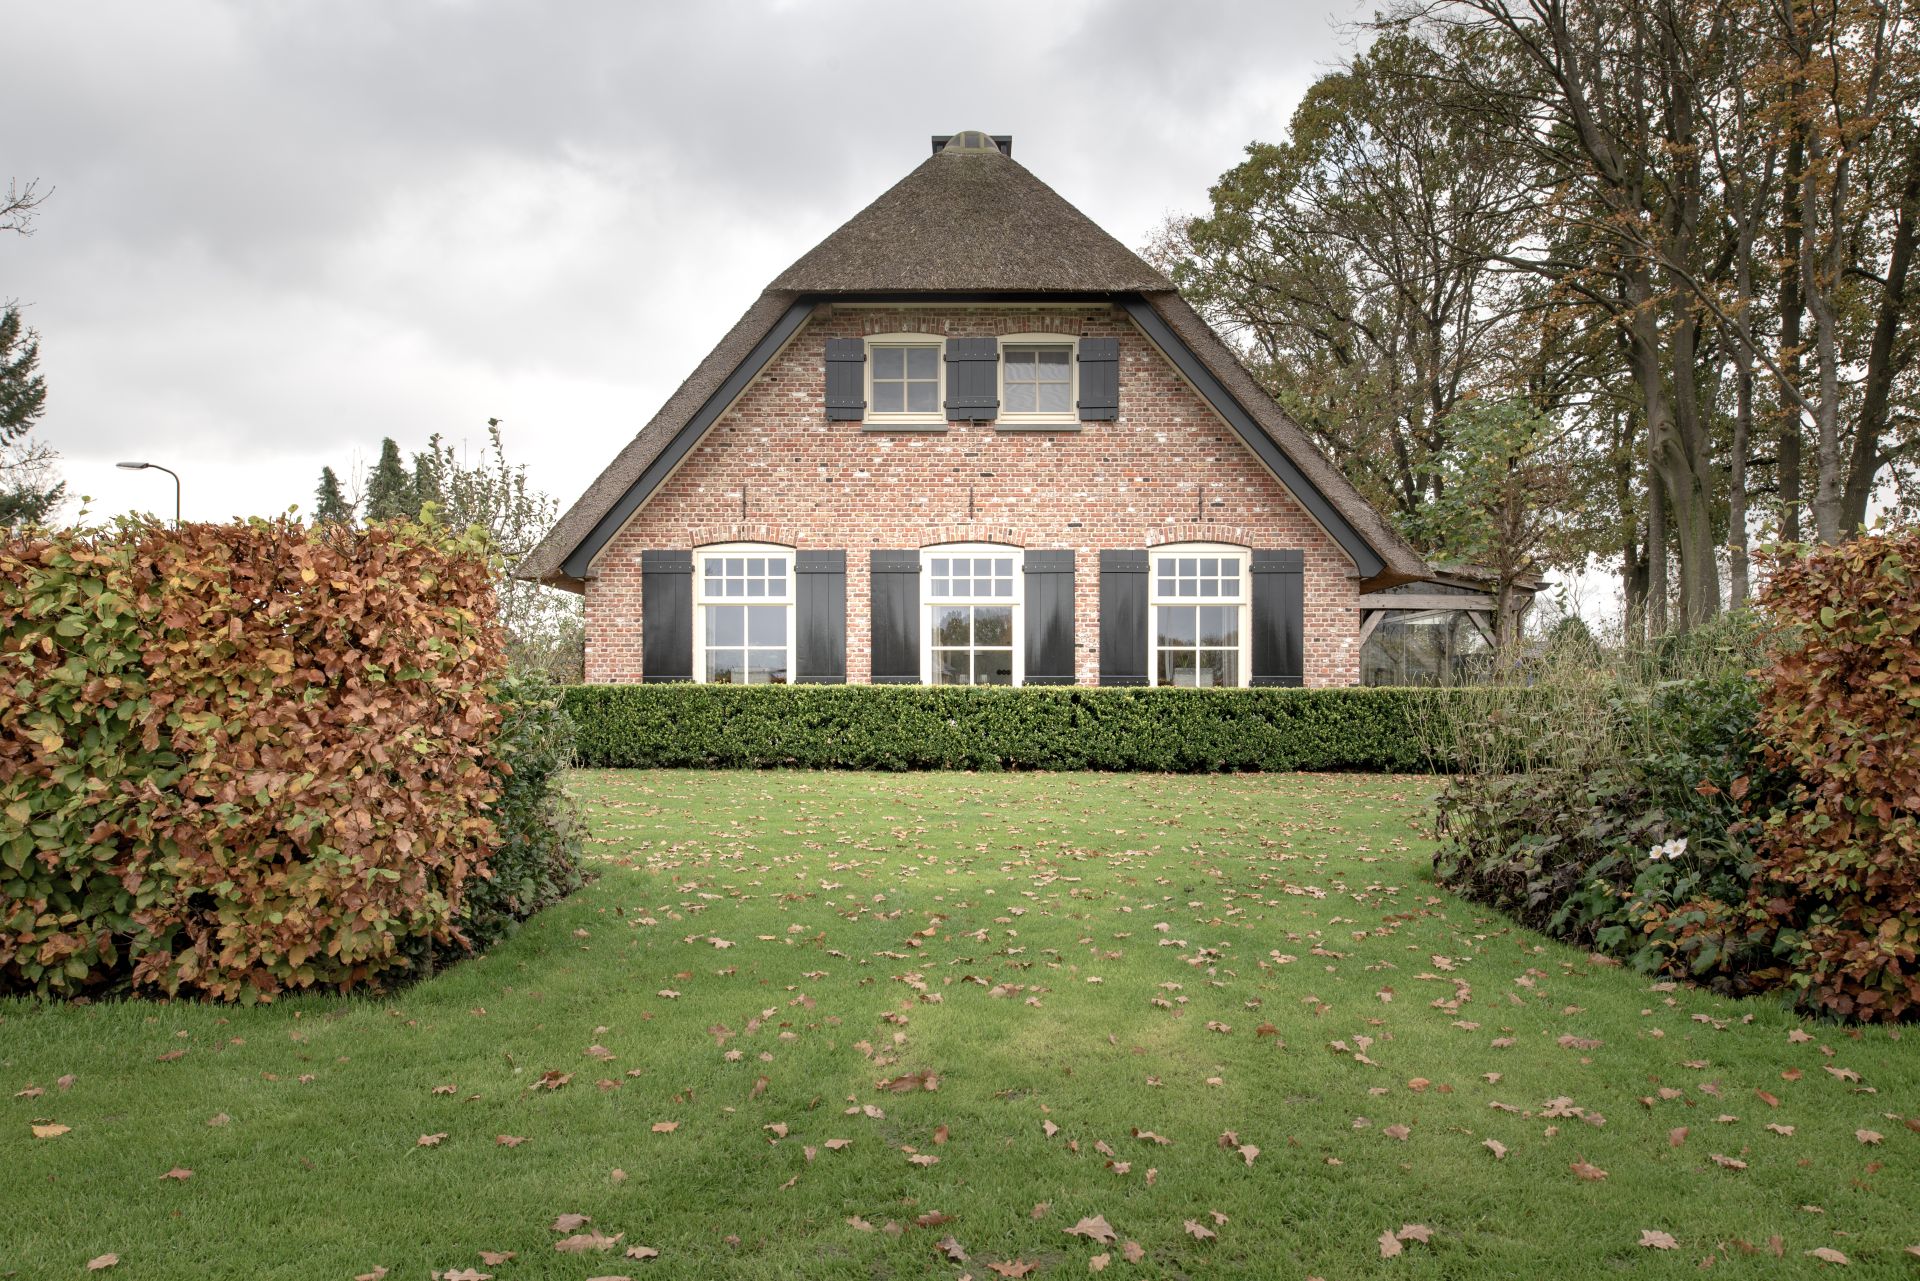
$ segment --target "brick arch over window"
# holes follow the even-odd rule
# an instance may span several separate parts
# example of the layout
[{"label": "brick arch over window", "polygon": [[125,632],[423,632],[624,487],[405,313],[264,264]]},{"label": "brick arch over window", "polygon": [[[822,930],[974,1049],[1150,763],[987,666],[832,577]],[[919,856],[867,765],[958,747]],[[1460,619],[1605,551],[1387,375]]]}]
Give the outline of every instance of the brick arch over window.
[{"label": "brick arch over window", "polygon": [[1205,543],[1228,544],[1251,548],[1256,540],[1251,532],[1241,527],[1213,522],[1202,523],[1189,521],[1161,527],[1150,532],[1146,539],[1147,547],[1152,548],[1183,543]]},{"label": "brick arch over window", "polygon": [[991,526],[961,523],[941,525],[927,531],[919,544],[923,547],[932,547],[944,544],[979,543],[1002,545],[1017,548],[1024,548],[1029,545],[1027,536],[1008,526]]},{"label": "brick arch over window", "polygon": [[698,526],[689,530],[689,545],[695,548],[716,544],[737,543],[766,544],[794,548],[801,542],[796,532],[776,523],[749,523],[738,522]]}]

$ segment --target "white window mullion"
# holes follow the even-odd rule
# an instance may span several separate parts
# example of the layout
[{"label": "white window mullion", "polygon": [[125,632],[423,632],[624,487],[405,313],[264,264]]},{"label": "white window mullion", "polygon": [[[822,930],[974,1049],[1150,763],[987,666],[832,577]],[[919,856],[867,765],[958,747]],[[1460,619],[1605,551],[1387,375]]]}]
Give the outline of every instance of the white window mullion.
[{"label": "white window mullion", "polygon": [[694,679],[701,683],[792,683],[795,646],[795,591],[794,554],[792,548],[755,544],[729,544],[698,549],[695,568]]},{"label": "white window mullion", "polygon": [[1024,584],[1019,551],[1002,546],[946,545],[922,550],[922,680],[928,684],[1022,684],[1024,677]]},{"label": "white window mullion", "polygon": [[1249,683],[1250,585],[1248,555],[1243,548],[1208,544],[1187,544],[1155,549],[1149,560],[1149,684],[1212,687],[1246,687]]}]

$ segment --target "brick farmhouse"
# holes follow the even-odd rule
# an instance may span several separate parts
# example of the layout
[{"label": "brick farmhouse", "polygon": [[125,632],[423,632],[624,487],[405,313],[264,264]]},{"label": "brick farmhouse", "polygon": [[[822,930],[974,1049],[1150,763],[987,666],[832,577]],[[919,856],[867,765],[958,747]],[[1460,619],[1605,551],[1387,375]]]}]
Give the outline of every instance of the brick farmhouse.
[{"label": "brick farmhouse", "polygon": [[936,139],[932,156],[777,278],[520,567],[520,576],[585,593],[587,681],[827,682],[1237,686],[1359,684],[1364,628],[1446,605],[1484,606],[1472,583],[1433,573],[1260,386],[1161,273],[1113,239],[1012,159],[1010,139],[966,132]]}]

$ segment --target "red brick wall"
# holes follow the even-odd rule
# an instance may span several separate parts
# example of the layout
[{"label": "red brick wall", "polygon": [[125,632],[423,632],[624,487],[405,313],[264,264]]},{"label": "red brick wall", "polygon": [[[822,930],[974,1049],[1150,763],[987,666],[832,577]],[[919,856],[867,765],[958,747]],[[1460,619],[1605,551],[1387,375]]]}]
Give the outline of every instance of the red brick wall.
[{"label": "red brick wall", "polygon": [[[1000,542],[1076,552],[1076,667],[1080,684],[1098,683],[1098,552],[1194,539],[1305,552],[1305,682],[1309,687],[1358,683],[1358,605],[1353,563],[1121,311],[1100,304],[1067,308],[861,308],[842,305],[816,313],[602,553],[587,591],[587,681],[628,682],[641,679],[641,551],[727,541],[762,541],[847,552],[848,679],[864,683],[869,675],[868,552],[954,541]],[[928,332],[956,336],[1043,332],[1118,337],[1120,350],[1120,419],[1067,432],[997,431],[992,424],[951,424],[945,432],[878,432],[824,418],[825,339],[897,332]]]}]

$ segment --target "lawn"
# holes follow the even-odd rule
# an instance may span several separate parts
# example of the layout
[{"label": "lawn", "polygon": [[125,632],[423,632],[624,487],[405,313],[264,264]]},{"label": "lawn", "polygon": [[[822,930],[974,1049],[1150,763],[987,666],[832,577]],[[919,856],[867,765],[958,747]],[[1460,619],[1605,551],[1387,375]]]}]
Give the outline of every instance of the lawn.
[{"label": "lawn", "polygon": [[56,1009],[1,1002],[0,1276],[67,1279],[111,1253],[110,1278],[472,1278],[861,1278],[1045,1276],[1474,1277],[1664,1275],[1811,1276],[1844,1254],[1848,1275],[1920,1276],[1920,1048],[1886,1031],[1803,1024],[1769,1001],[1732,1002],[1650,981],[1531,935],[1432,886],[1421,819],[1431,780],[1350,776],[905,775],[665,772],[580,774],[598,880],[489,955],[383,1000],[308,997],[253,1009],[123,1003]]}]

